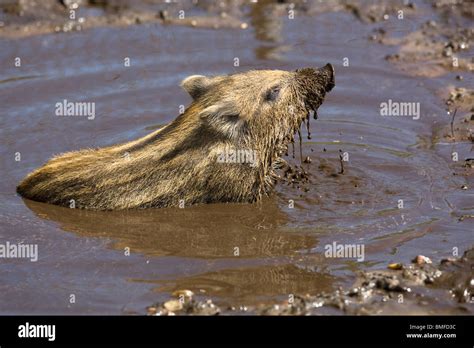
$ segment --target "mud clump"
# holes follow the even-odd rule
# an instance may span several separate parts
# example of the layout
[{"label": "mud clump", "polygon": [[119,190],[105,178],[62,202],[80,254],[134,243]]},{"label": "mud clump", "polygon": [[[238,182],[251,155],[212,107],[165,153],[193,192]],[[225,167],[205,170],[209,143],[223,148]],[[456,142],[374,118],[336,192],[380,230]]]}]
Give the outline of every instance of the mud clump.
[{"label": "mud clump", "polygon": [[308,183],[309,181],[309,173],[301,166],[296,165],[294,166],[288,166],[287,168],[284,172],[283,177],[286,181],[288,185],[293,184],[297,184]]},{"label": "mud clump", "polygon": [[474,7],[471,1],[447,0],[437,0],[431,5],[436,9],[441,12],[448,15],[451,14],[461,15],[470,18],[474,18]]},{"label": "mud clump", "polygon": [[[417,11],[416,6],[408,2],[403,4],[379,2],[378,4],[363,3],[356,2],[345,7],[352,8],[353,14],[365,23],[380,23],[380,27],[374,29],[369,39],[384,45],[397,46],[398,52],[386,56],[386,60],[396,65],[398,69],[414,76],[433,77],[440,76],[452,71],[461,72],[472,72],[474,68],[474,61],[467,56],[474,43],[474,30],[469,23],[469,19],[473,18],[473,11],[472,1],[442,0],[432,4],[436,15],[418,27],[410,31],[405,36],[392,35],[393,27],[389,26],[395,24],[391,19],[399,22]],[[462,79],[462,75],[458,75],[458,79]]]},{"label": "mud clump", "polygon": [[[426,257],[421,255],[417,256],[410,265],[404,265],[396,270],[382,270],[362,272],[352,289],[344,291],[339,290],[331,294],[325,294],[314,297],[301,298],[299,312],[303,314],[317,314],[318,310],[313,309],[325,306],[336,307],[347,314],[410,313],[408,306],[414,305],[413,313],[423,313],[428,310],[427,303],[437,301],[438,291],[444,292],[448,302],[452,300],[458,304],[467,304],[473,301],[474,282],[471,268],[474,264],[474,249],[470,249],[460,258],[444,259],[436,266],[428,262]],[[458,306],[454,312],[459,314],[469,312],[468,307]],[[276,313],[274,309],[269,313],[280,314],[286,313]]]},{"label": "mud clump", "polygon": [[347,314],[391,314],[395,313],[418,314],[425,314],[430,313],[428,303],[439,301],[438,292],[448,292],[449,301],[453,301],[459,305],[449,313],[449,303],[445,306],[447,311],[441,313],[460,314],[469,312],[469,308],[463,305],[474,302],[474,281],[472,271],[474,264],[474,248],[465,252],[464,257],[444,259],[436,266],[426,261],[430,259],[420,255],[413,260],[413,264],[405,265],[393,270],[381,270],[361,272],[354,286],[348,290],[339,289],[331,293],[324,293],[314,296],[299,296],[291,303],[276,304],[263,309],[260,314],[275,315],[306,315],[326,313],[328,307]]}]

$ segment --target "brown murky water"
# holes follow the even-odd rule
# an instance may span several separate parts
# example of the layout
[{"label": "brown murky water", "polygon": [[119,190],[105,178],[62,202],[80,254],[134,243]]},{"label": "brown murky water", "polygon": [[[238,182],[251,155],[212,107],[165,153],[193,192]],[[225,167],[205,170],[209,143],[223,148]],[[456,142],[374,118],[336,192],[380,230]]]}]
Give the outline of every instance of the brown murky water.
[{"label": "brown murky water", "polygon": [[[268,15],[259,10],[251,12],[250,28],[219,30],[149,24],[119,28],[96,28],[80,32],[32,36],[19,39],[0,39],[1,171],[0,240],[15,243],[39,244],[39,260],[2,259],[0,266],[0,314],[103,314],[142,313],[151,302],[166,300],[174,289],[190,289],[203,299],[209,297],[221,305],[254,305],[288,298],[289,294],[313,294],[353,284],[356,271],[384,267],[389,262],[407,261],[419,253],[435,259],[452,256],[453,248],[459,248],[459,255],[474,243],[472,218],[458,219],[461,215],[474,215],[473,176],[453,175],[452,151],[457,151],[461,160],[472,156],[472,142],[432,142],[434,130],[449,123],[439,91],[455,81],[455,72],[435,78],[414,77],[403,73],[383,57],[396,52],[398,46],[382,46],[367,39],[380,24],[364,24],[347,12],[323,13],[316,16],[301,15],[295,20]],[[54,154],[87,147],[104,146],[140,137],[178,116],[180,106],[191,102],[177,84],[190,74],[224,74],[256,68],[291,69],[322,66],[329,61],[336,67],[336,87],[321,106],[318,120],[311,122],[312,140],[304,139],[303,156],[310,156],[312,163],[303,165],[310,174],[309,192],[281,184],[274,195],[255,205],[220,204],[171,209],[117,212],[92,212],[64,208],[23,200],[14,191],[19,180]],[[96,102],[96,117],[92,121],[84,117],[56,117],[54,105],[63,100]],[[380,116],[380,103],[389,100],[420,102],[421,118]],[[420,2],[417,15],[405,22],[392,19],[382,25],[395,36],[402,36],[433,15],[431,7]],[[324,245],[334,243],[365,244],[365,261],[324,257]],[[339,175],[339,149],[348,154],[344,175]],[[459,86],[474,86],[473,73],[465,75]],[[15,56],[23,59],[21,68],[13,66]],[[130,58],[131,67],[123,67],[126,56]],[[77,297],[74,304],[69,303],[71,293]],[[240,67],[234,67],[234,58],[239,57]],[[349,58],[349,66],[343,66],[344,57]],[[21,161],[15,161],[16,152],[21,154]],[[403,200],[404,208],[398,209],[399,200]],[[300,161],[297,150],[295,164]]]}]

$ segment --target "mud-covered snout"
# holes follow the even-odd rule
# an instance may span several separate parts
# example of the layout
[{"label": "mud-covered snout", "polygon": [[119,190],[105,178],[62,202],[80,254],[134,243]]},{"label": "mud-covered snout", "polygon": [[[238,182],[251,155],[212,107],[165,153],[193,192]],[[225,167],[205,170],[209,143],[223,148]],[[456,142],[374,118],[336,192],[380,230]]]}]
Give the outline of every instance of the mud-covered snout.
[{"label": "mud-covered snout", "polygon": [[315,110],[320,106],[327,92],[331,91],[335,85],[335,74],[334,67],[329,63],[318,69],[310,68],[296,69],[296,80],[303,94],[305,95],[306,103],[310,109]]},{"label": "mud-covered snout", "polygon": [[333,65],[329,63],[328,63],[323,67],[318,69],[319,73],[323,75],[324,76],[324,80],[326,84],[326,92],[330,91],[334,88],[335,84],[335,71]]}]

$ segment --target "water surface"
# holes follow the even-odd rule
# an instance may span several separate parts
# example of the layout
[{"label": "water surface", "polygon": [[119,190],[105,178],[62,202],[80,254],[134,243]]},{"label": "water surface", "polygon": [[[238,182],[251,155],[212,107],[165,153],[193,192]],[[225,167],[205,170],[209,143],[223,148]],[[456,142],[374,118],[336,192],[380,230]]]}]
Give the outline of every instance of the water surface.
[{"label": "water surface", "polygon": [[[459,215],[474,213],[472,190],[461,190],[462,184],[472,188],[472,177],[453,176],[450,154],[453,148],[466,158],[471,150],[470,144],[432,144],[433,126],[446,118],[445,107],[436,92],[454,78],[452,73],[436,79],[407,76],[383,58],[397,49],[372,43],[367,40],[376,25],[363,24],[347,13],[339,12],[290,20],[283,16],[275,26],[257,12],[249,30],[201,29],[151,24],[121,28],[98,28],[80,32],[0,40],[1,170],[0,195],[0,240],[15,243],[39,244],[39,261],[3,259],[0,265],[0,314],[102,314],[141,313],[153,302],[166,300],[174,289],[190,289],[200,297],[211,298],[220,305],[253,305],[287,299],[289,294],[314,294],[353,284],[356,271],[382,267],[391,262],[407,262],[419,253],[437,260],[451,255],[455,246],[460,254],[473,243],[471,218],[459,222]],[[140,211],[98,212],[75,210],[24,200],[15,194],[15,186],[25,175],[48,160],[52,155],[82,148],[104,146],[136,139],[177,117],[180,106],[190,104],[190,98],[177,85],[190,74],[225,74],[253,69],[319,67],[330,61],[336,68],[336,85],[319,111],[319,120],[311,122],[312,140],[304,139],[303,155],[312,157],[312,164],[304,164],[311,174],[307,192],[281,184],[274,195],[255,205],[225,204]],[[379,116],[380,103],[389,99],[421,102],[421,119]],[[96,119],[56,117],[54,104],[63,100],[96,102]],[[324,245],[334,243],[365,244],[365,261],[324,258]],[[339,149],[350,155],[343,175],[339,175]],[[393,31],[411,30],[402,23],[392,22]],[[22,68],[13,67],[14,57],[22,57]],[[465,76],[464,84],[474,83],[472,76]],[[425,18],[411,18],[414,27]],[[125,57],[130,58],[131,67],[123,67]],[[69,303],[71,293],[77,297],[74,304]],[[343,58],[349,58],[349,67],[343,66]],[[16,152],[21,153],[21,161],[15,161]],[[399,200],[403,200],[404,209],[398,209]],[[301,162],[298,153],[292,162]],[[241,66],[233,66],[237,56]]]}]

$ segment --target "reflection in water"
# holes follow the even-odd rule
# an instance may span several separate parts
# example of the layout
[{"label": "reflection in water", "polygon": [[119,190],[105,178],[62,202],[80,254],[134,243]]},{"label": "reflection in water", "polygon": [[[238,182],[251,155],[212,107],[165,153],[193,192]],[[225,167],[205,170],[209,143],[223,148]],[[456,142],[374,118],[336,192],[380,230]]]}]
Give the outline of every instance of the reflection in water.
[{"label": "reflection in water", "polygon": [[281,230],[287,220],[286,215],[272,202],[267,201],[259,205],[237,204],[218,204],[210,206],[196,206],[183,209],[159,209],[104,212],[64,208],[28,200],[24,200],[25,204],[40,217],[57,222],[63,230],[70,231],[82,236],[111,238],[115,241],[114,248],[121,249],[129,247],[132,251],[154,256],[171,255],[185,257],[208,258],[225,258],[234,257],[237,251],[242,258],[273,256],[283,256],[293,254],[299,250],[310,248],[316,244],[314,237]]}]

